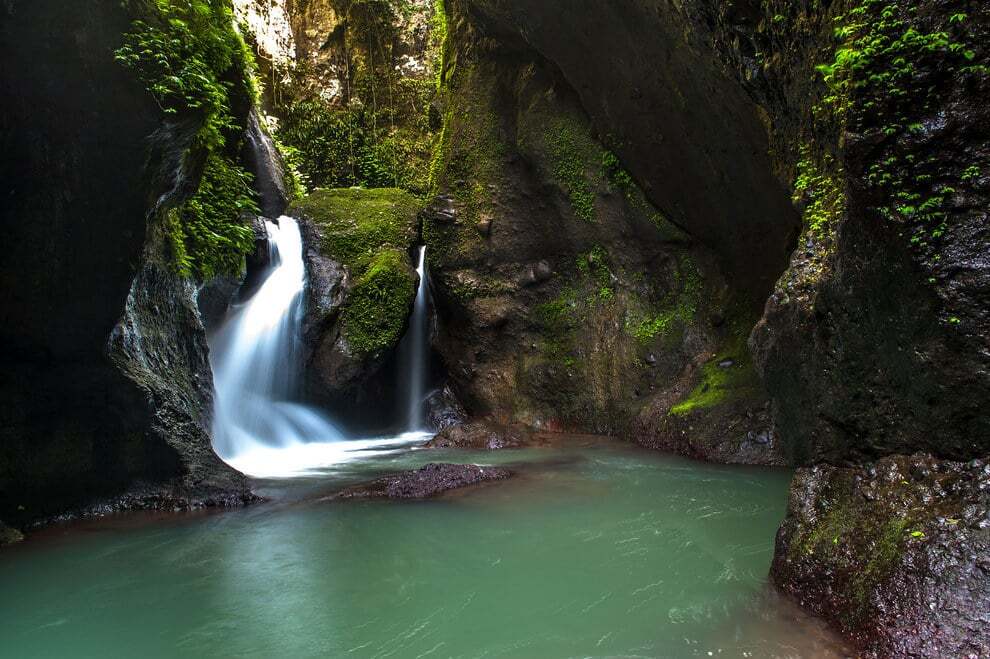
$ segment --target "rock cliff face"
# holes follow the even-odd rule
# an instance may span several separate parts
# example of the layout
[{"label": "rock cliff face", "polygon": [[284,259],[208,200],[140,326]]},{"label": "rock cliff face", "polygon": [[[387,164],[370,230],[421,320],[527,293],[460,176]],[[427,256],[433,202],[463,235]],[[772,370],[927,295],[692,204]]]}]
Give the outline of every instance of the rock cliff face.
[{"label": "rock cliff face", "polygon": [[0,141],[4,154],[0,168],[3,183],[2,226],[11,246],[0,260],[3,377],[0,410],[0,517],[17,526],[132,490],[141,493],[127,500],[134,506],[239,502],[249,496],[244,479],[213,456],[204,422],[211,389],[204,336],[189,284],[163,271],[159,208],[190,194],[198,164],[184,156],[193,127],[186,121],[166,121],[151,96],[112,56],[132,18],[116,3],[104,3],[85,12],[68,12],[60,2],[13,2],[0,6],[0,90],[5,100],[0,111]]},{"label": "rock cliff face", "polygon": [[[688,190],[677,180],[657,180],[644,173],[658,158],[673,169],[674,151],[658,151],[648,158],[620,120],[605,119],[585,98],[616,97],[600,87],[605,74],[585,80],[540,44],[543,7],[533,9],[538,20],[523,29],[510,5],[446,2],[448,33],[441,75],[443,91],[437,103],[444,121],[430,177],[439,195],[423,217],[440,323],[436,345],[470,414],[543,428],[631,434],[645,444],[724,461],[768,463],[780,460],[763,390],[744,344],[772,279],[784,266],[788,236],[796,233],[797,219],[782,188],[769,173],[755,106],[711,60],[702,73],[726,88],[725,101],[746,112],[727,135],[711,133],[687,165],[730,177],[760,171],[771,183],[740,200],[736,212],[759,218],[750,234],[727,224],[723,228],[765,247],[744,269],[715,241],[708,243],[685,226],[684,216],[722,222],[702,210],[685,214],[687,199],[706,205],[708,179]],[[643,108],[666,103],[661,81],[655,81]],[[657,125],[642,126],[644,133],[657,135]],[[644,114],[622,107],[639,121]],[[688,122],[690,113],[669,118]],[[682,127],[670,131],[683,140]]]},{"label": "rock cliff face", "polygon": [[[981,407],[988,398],[988,244],[987,38],[990,9],[973,3],[880,1],[782,2],[577,3],[473,0],[446,3],[456,45],[443,70],[451,90],[440,181],[448,187],[430,228],[438,246],[436,268],[454,331],[443,349],[459,389],[470,392],[469,406],[535,425],[581,425],[581,418],[559,413],[571,403],[606,421],[598,430],[625,428],[611,419],[634,417],[633,433],[645,444],[725,461],[784,461],[800,465],[851,464],[918,451],[934,453],[932,469],[956,470],[951,461],[986,457],[990,436]],[[695,321],[685,323],[686,346],[699,348],[673,357],[670,348],[638,355],[644,363],[670,364],[645,401],[605,408],[596,404],[593,328],[605,328],[607,352],[621,382],[642,393],[639,372],[625,359],[618,319],[597,323],[579,272],[563,265],[564,243],[603,245],[621,318],[630,319],[629,262],[650,240],[610,218],[594,182],[585,187],[567,172],[589,175],[592,158],[570,167],[552,165],[566,149],[527,148],[527,122],[537,111],[542,127],[571,110],[583,118],[585,135],[606,146],[651,205],[683,232],[676,249],[687,249],[696,263],[709,314],[731,328],[720,337]],[[920,593],[934,587],[948,603],[985,588],[987,576],[978,565],[957,578],[940,573],[900,602],[897,615],[882,602],[889,581],[840,581],[812,607],[835,622],[844,619],[849,601],[868,601],[855,625],[839,624],[866,651],[905,656],[933,650],[979,652],[985,633],[970,647],[961,642],[979,619],[930,604]],[[863,541],[833,550],[824,543],[794,569],[785,569],[781,553],[817,523],[809,510],[832,510],[826,487],[814,487],[788,517],[774,573],[775,582],[809,605],[833,562],[852,572],[865,569],[883,545],[875,531],[914,518],[901,511],[876,512],[859,531]],[[550,344],[543,324],[521,320],[562,292],[556,274],[582,292],[562,305],[577,326],[562,353],[574,362],[543,369],[525,353]],[[902,581],[928,579],[909,536],[890,540],[907,551]],[[940,507],[958,519],[969,503],[964,486],[946,488]],[[907,633],[896,616],[930,632],[931,645],[894,641]],[[953,541],[963,555],[978,554],[982,535],[961,534]],[[671,274],[646,267],[643,281],[670,287]],[[522,365],[517,374],[500,362],[509,342]],[[526,391],[533,380],[562,395],[559,401]],[[926,484],[905,478],[905,491],[926,501]],[[744,337],[760,315],[747,350],[733,334],[733,322]],[[593,229],[567,220],[590,208]],[[833,479],[800,471],[794,496],[808,479]],[[497,89],[493,101],[470,90]],[[621,391],[609,391],[605,400],[628,400]],[[500,222],[518,243],[497,235]],[[634,213],[622,209],[616,215],[631,224]],[[499,245],[510,244],[512,257],[499,256]],[[731,384],[742,396],[721,395]],[[460,123],[482,127],[473,136]],[[513,198],[540,198],[528,206]],[[467,157],[471,150],[497,158]],[[721,373],[719,364],[742,367]]]},{"label": "rock cliff face", "polygon": [[716,63],[707,33],[692,21],[688,8],[701,2],[672,3],[659,1],[601,3],[589,0],[525,3],[512,0],[471,0],[464,3],[485,23],[519,36],[531,49],[554,65],[575,94],[593,123],[648,198],[672,222],[715,251],[725,272],[736,284],[760,294],[768,290],[783,268],[799,228],[798,217],[790,205],[785,185],[774,177],[767,134],[760,121],[761,111],[733,76]]}]

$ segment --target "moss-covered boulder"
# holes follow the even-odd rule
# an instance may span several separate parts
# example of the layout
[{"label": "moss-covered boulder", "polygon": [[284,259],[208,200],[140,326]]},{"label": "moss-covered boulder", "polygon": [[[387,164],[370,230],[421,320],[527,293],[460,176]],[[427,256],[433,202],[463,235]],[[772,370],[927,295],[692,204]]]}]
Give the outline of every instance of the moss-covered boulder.
[{"label": "moss-covered boulder", "polygon": [[984,459],[966,463],[941,461],[926,455],[886,457],[875,463],[852,468],[822,466],[799,470],[793,483],[787,516],[778,534],[771,578],[781,589],[817,615],[825,617],[858,646],[858,657],[973,657],[990,655],[987,630],[990,619],[990,558],[990,464]]},{"label": "moss-covered boulder", "polygon": [[376,255],[360,278],[356,280],[349,296],[342,320],[342,337],[354,352],[360,354],[375,354],[397,345],[405,330],[409,311],[415,299],[417,277],[410,267],[407,254],[394,248],[388,248]]},{"label": "moss-covered boulder", "polygon": [[388,399],[395,384],[383,381],[381,375],[393,358],[395,350],[404,334],[415,297],[418,279],[409,256],[419,234],[419,214],[423,205],[419,198],[403,190],[347,188],[343,189],[319,189],[294,204],[287,213],[302,221],[305,256],[309,278],[304,335],[307,351],[307,380],[311,395],[332,405],[345,400]]},{"label": "moss-covered boulder", "polygon": [[318,189],[295,203],[290,210],[290,215],[309,221],[319,230],[318,250],[348,267],[352,276],[359,277],[383,248],[407,249],[415,242],[418,232],[418,214],[423,205],[420,199],[411,193],[395,188],[368,189],[362,188],[343,188],[339,189]]}]

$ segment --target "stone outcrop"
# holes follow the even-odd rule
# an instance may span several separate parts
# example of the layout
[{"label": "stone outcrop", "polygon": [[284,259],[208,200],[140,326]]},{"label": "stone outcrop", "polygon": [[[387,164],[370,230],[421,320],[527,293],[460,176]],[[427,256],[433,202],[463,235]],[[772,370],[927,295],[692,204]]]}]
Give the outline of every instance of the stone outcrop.
[{"label": "stone outcrop", "polygon": [[0,167],[4,188],[0,217],[11,247],[0,262],[0,308],[3,314],[0,344],[5,367],[0,384],[0,517],[16,527],[86,506],[96,500],[133,501],[126,493],[140,487],[140,499],[160,498],[183,499],[191,505],[240,503],[251,498],[244,478],[215,458],[206,427],[212,387],[203,328],[194,301],[194,288],[164,265],[163,213],[193,193],[202,161],[188,150],[199,118],[166,116],[141,84],[112,57],[133,19],[117,2],[73,13],[57,2],[6,2],[0,9],[0,142],[4,155]]},{"label": "stone outcrop", "polygon": [[471,464],[430,463],[421,468],[378,479],[369,483],[348,488],[330,497],[330,500],[365,499],[426,499],[435,497],[447,492],[481,484],[504,480],[512,477],[512,472],[506,469],[495,467],[483,467]]},{"label": "stone outcrop", "polygon": [[[448,2],[447,23],[456,27],[444,50],[442,109],[444,127],[433,172],[439,193],[423,217],[440,323],[436,341],[454,388],[471,415],[548,430],[650,435],[636,430],[641,413],[664,417],[688,398],[695,409],[718,407],[743,389],[719,386],[710,393],[703,374],[729,352],[741,349],[763,301],[750,295],[753,278],[724,278],[725,265],[718,252],[682,230],[674,213],[654,203],[655,194],[621,156],[626,142],[612,134],[612,125],[597,125],[573,81],[529,39],[537,33],[520,36],[470,2]],[[751,361],[738,358],[740,379],[748,382],[746,401],[735,406],[733,416],[765,407]],[[794,214],[786,209],[783,233]],[[736,147],[749,155],[750,144]]]},{"label": "stone outcrop", "polygon": [[395,189],[352,189],[319,189],[293,204],[287,212],[301,221],[308,279],[304,328],[306,390],[309,397],[332,408],[338,418],[365,431],[387,431],[395,419],[387,412],[400,404],[397,398],[401,375],[398,371],[397,349],[404,334],[415,298],[418,276],[412,266],[411,253],[419,234],[420,201],[409,193]]},{"label": "stone outcrop", "polygon": [[772,570],[773,580],[809,610],[828,619],[860,648],[866,657],[981,657],[990,653],[990,576],[990,463],[983,459],[964,463],[937,460],[928,455],[887,457],[855,468],[822,466],[799,470],[792,486],[788,515],[779,532]]}]

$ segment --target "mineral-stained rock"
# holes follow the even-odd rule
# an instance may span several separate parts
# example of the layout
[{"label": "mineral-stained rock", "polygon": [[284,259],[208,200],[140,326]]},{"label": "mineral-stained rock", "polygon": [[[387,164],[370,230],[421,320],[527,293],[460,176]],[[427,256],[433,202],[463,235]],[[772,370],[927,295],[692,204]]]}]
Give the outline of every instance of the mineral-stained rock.
[{"label": "mineral-stained rock", "polygon": [[977,459],[967,463],[943,461],[921,454],[912,456],[892,456],[864,466],[846,468],[823,466],[799,470],[793,483],[787,516],[778,534],[771,578],[776,585],[811,611],[826,618],[857,644],[866,657],[982,657],[990,655],[990,461]]},{"label": "mineral-stained rock", "polygon": [[332,499],[356,499],[377,498],[400,499],[424,499],[434,497],[448,491],[488,482],[504,480],[513,475],[509,470],[495,467],[483,467],[471,464],[430,463],[419,469],[384,477],[368,483],[348,488],[330,497]]}]

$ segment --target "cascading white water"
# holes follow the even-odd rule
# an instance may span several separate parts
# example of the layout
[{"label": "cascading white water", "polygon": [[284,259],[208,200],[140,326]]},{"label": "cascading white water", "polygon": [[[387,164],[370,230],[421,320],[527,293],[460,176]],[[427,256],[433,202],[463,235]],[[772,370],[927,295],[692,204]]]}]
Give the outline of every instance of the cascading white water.
[{"label": "cascading white water", "polygon": [[[283,215],[277,223],[266,221],[271,264],[258,290],[243,304],[232,307],[223,326],[210,340],[216,394],[213,424],[214,447],[220,457],[243,472],[259,476],[285,476],[306,472],[371,454],[397,449],[422,440],[429,435],[424,432],[410,432],[397,437],[377,439],[350,440],[324,414],[299,402],[300,340],[306,277],[299,226],[295,219]],[[422,424],[422,392],[425,380],[425,349],[417,344],[425,342],[426,322],[424,257],[420,253],[421,284],[412,323],[422,325],[416,344],[409,343],[416,364],[424,363],[412,373],[419,417],[412,429],[417,431]]]},{"label": "cascading white water", "polygon": [[423,410],[425,392],[428,376],[428,356],[429,352],[427,342],[428,320],[427,314],[428,290],[428,283],[425,257],[427,248],[423,245],[419,249],[417,271],[420,279],[409,327],[403,346],[407,356],[405,375],[408,379],[407,415],[408,421],[408,430],[413,432],[425,430]]},{"label": "cascading white water", "polygon": [[215,448],[220,456],[229,460],[259,447],[283,447],[304,442],[341,440],[344,436],[330,421],[317,411],[295,402],[299,368],[299,346],[305,272],[299,226],[293,218],[282,216],[278,223],[266,222],[269,237],[270,269],[256,293],[245,304],[234,308],[223,326],[211,342],[216,394],[213,428]]}]

